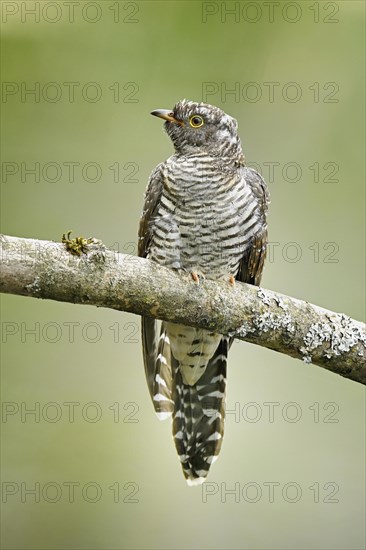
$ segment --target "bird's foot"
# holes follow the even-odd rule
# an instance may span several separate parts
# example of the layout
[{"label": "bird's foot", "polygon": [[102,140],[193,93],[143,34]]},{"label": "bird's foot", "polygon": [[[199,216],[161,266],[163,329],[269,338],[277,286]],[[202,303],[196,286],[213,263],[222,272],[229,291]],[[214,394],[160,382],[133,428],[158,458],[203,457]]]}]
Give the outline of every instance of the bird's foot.
[{"label": "bird's foot", "polygon": [[235,285],[235,277],[232,275],[230,275],[229,278],[229,284],[234,287]]},{"label": "bird's foot", "polygon": [[199,284],[200,280],[204,280],[205,279],[205,275],[201,272],[193,271],[191,271],[190,274],[191,277],[196,284]]}]

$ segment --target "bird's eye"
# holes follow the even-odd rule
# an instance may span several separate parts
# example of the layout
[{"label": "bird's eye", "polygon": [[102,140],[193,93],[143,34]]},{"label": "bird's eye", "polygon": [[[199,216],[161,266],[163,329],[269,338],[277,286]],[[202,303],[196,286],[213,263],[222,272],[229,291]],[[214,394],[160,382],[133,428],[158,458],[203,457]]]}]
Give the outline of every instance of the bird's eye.
[{"label": "bird's eye", "polygon": [[195,115],[191,117],[189,121],[191,127],[196,128],[203,126],[204,122],[203,118],[201,116]]}]

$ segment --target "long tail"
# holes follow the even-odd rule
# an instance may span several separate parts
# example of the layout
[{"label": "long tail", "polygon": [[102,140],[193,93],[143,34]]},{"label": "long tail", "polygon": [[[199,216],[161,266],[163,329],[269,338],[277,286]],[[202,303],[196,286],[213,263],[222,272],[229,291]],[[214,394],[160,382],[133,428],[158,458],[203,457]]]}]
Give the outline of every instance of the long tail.
[{"label": "long tail", "polygon": [[173,435],[176,447],[186,480],[189,485],[196,485],[202,483],[207,476],[210,466],[216,459],[220,451],[224,430],[225,405],[226,371],[227,357],[229,345],[229,339],[223,336],[215,353],[209,361],[204,373],[194,385],[185,384],[182,379],[182,374],[176,361],[172,366],[173,372],[173,379],[172,398],[174,402],[173,423]]},{"label": "long tail", "polygon": [[166,323],[162,323],[160,338],[157,338],[157,324],[152,318],[142,318],[142,336],[144,355],[145,372],[152,401],[157,415],[161,421],[173,415],[173,435],[178,455],[182,465],[183,473],[189,485],[196,485],[202,483],[207,476],[211,465],[217,458],[220,451],[224,432],[226,377],[226,370],[228,350],[232,340],[222,335],[216,350],[210,359],[202,376],[193,384],[187,384],[183,382],[181,367],[171,352],[171,347]]}]

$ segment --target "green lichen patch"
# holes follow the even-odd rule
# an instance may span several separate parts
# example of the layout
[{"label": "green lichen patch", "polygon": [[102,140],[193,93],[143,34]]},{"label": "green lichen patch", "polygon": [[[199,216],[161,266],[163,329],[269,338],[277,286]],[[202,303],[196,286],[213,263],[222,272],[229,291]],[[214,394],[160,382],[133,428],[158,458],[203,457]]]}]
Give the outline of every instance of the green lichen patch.
[{"label": "green lichen patch", "polygon": [[67,251],[74,255],[80,256],[88,252],[88,245],[93,242],[93,238],[85,238],[81,236],[70,239],[70,234],[71,236],[72,231],[68,231],[66,235],[65,232],[62,237],[62,243],[64,244]]}]

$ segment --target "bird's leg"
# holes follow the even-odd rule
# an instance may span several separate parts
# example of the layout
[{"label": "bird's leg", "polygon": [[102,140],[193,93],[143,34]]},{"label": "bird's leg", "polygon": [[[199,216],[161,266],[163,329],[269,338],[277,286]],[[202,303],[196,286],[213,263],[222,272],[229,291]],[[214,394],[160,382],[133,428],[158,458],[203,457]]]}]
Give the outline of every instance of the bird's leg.
[{"label": "bird's leg", "polygon": [[235,284],[235,277],[232,275],[230,275],[229,278],[229,284],[232,286],[236,285]]}]

